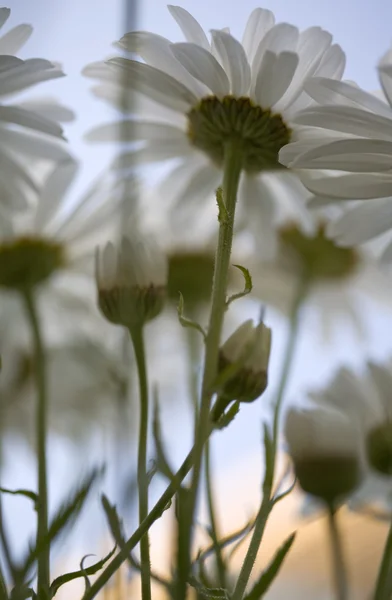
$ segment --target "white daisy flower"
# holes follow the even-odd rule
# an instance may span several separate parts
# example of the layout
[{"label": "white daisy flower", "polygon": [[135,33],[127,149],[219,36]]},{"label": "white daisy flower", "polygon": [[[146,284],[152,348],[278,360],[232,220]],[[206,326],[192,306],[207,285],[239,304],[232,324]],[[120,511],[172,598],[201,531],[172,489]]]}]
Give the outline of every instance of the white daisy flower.
[{"label": "white daisy flower", "polygon": [[390,391],[392,383],[392,371],[390,363],[383,366],[370,362],[366,373],[359,375],[345,368],[340,369],[331,383],[323,390],[314,391],[309,394],[313,402],[322,407],[332,407],[339,410],[348,417],[352,425],[360,432],[362,469],[366,475],[362,488],[353,499],[353,506],[369,502],[387,503],[392,508],[392,439],[391,435],[392,425],[392,405]]},{"label": "white daisy flower", "polygon": [[[361,244],[392,229],[392,170],[391,166],[392,144],[392,49],[381,60],[378,68],[379,76],[385,99],[364,91],[351,82],[341,82],[317,77],[305,84],[306,92],[321,105],[302,110],[294,118],[295,124],[309,127],[306,137],[290,144],[281,150],[280,159],[286,166],[300,170],[302,183],[317,196],[311,200],[311,204],[319,206],[338,201],[374,199],[371,204],[360,202],[350,206],[342,217],[330,226],[329,233],[344,245]],[[392,259],[392,242],[385,249],[383,259],[388,262]]]},{"label": "white daisy flower", "polygon": [[[0,188],[1,206],[16,209],[25,208],[30,194],[39,192],[33,175],[25,167],[25,161],[33,159],[66,160],[69,156],[63,144],[63,131],[58,122],[70,119],[70,111],[48,99],[28,101],[14,100],[15,96],[36,84],[65,76],[60,67],[50,61],[38,58],[23,60],[14,56],[29,38],[33,30],[30,25],[18,25],[0,37]],[[4,25],[10,15],[10,8],[0,8],[0,28]]]},{"label": "white daisy flower", "polygon": [[225,141],[235,138],[242,151],[242,173],[239,192],[241,208],[251,224],[254,214],[267,230],[273,224],[281,192],[288,189],[293,200],[301,203],[307,194],[294,172],[282,168],[278,161],[278,153],[282,146],[296,139],[297,131],[293,118],[298,111],[313,101],[303,91],[303,84],[313,75],[341,78],[346,58],[338,45],[332,45],[332,35],[316,26],[300,33],[296,27],[285,23],[275,24],[275,17],[269,10],[255,9],[250,16],[241,43],[226,30],[211,30],[211,42],[197,21],[183,8],[169,5],[170,11],[184,33],[187,42],[173,44],[161,36],[143,31],[127,33],[118,43],[119,47],[139,56],[143,62],[119,57],[110,58],[106,63],[95,63],[86,67],[84,74],[99,81],[94,93],[130,114],[128,119],[100,126],[87,134],[90,141],[113,141],[138,142],[114,162],[114,168],[133,168],[139,164],[148,164],[175,159],[177,163],[168,176],[166,187],[177,206],[183,200],[196,206],[207,198],[221,182]]},{"label": "white daisy flower", "polygon": [[[94,309],[93,267],[95,246],[105,234],[110,234],[118,224],[118,208],[122,199],[114,196],[112,183],[103,175],[70,209],[67,194],[77,170],[77,162],[71,161],[61,164],[52,169],[42,185],[37,204],[27,211],[10,216],[2,216],[0,230],[0,323],[5,347],[12,345],[12,340],[23,338],[28,344],[28,329],[21,313],[20,294],[27,286],[35,288],[46,339],[63,339],[64,335],[90,326]],[[76,319],[78,312],[81,318]]]},{"label": "white daisy flower", "polygon": [[380,269],[373,255],[363,249],[344,248],[339,246],[326,235],[327,221],[320,212],[313,215],[313,228],[304,228],[299,221],[287,220],[277,228],[277,242],[274,254],[251,251],[248,257],[244,253],[240,262],[250,270],[253,283],[252,295],[262,300],[268,305],[276,308],[288,317],[291,313],[300,293],[304,319],[315,319],[325,340],[329,340],[344,322],[349,322],[357,334],[364,336],[362,302],[365,297],[392,309],[390,301],[390,279]]}]

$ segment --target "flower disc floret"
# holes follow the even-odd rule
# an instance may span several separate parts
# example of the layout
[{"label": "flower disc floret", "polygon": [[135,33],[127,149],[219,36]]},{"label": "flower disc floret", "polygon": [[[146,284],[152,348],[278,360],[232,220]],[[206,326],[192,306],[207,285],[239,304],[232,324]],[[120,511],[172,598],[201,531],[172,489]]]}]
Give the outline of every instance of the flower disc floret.
[{"label": "flower disc floret", "polygon": [[282,147],[290,142],[291,132],[280,114],[275,114],[269,109],[264,109],[252,102],[251,98],[243,97],[226,96],[220,99],[215,96],[209,96],[202,99],[188,114],[188,136],[192,144],[199,149],[208,154],[212,161],[219,167],[223,165],[225,146],[228,141],[236,141],[243,157],[243,167],[245,171],[250,172],[270,171],[279,169],[283,166],[278,162],[278,154]]}]

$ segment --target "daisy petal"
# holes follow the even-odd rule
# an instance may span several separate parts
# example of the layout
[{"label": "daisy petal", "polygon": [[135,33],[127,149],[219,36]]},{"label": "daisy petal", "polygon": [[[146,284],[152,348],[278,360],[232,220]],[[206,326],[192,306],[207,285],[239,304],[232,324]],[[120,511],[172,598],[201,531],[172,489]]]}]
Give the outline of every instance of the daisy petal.
[{"label": "daisy petal", "polygon": [[14,178],[21,181],[29,188],[34,191],[38,191],[35,184],[28,174],[14,157],[5,152],[0,149],[0,165],[1,169],[7,173],[7,178],[1,178],[8,181],[2,181],[3,186],[8,182],[12,183],[12,179]]},{"label": "daisy petal", "polygon": [[284,51],[295,52],[299,35],[298,29],[296,27],[283,23],[281,23],[272,27],[260,42],[255,53],[252,63],[252,71],[253,87],[254,87],[264,55],[267,50],[275,54],[279,54]]},{"label": "daisy petal", "polygon": [[194,17],[187,11],[181,7],[178,6],[168,5],[168,8],[171,14],[178,24],[188,42],[197,44],[207,50],[210,50],[210,45],[206,35],[202,28]]},{"label": "daisy petal", "polygon": [[219,56],[224,69],[228,76],[231,86],[231,93],[237,96],[241,96],[248,93],[251,79],[251,73],[250,66],[247,59],[245,51],[241,44],[229,34],[223,31],[216,30],[212,30],[211,33],[215,46],[217,52]]},{"label": "daisy petal", "polygon": [[196,206],[200,203],[204,203],[208,201],[217,188],[221,183],[221,172],[212,165],[208,164],[200,167],[189,179],[187,184],[173,206],[175,211],[184,203],[184,207]]},{"label": "daisy petal", "polygon": [[388,198],[368,203],[362,203],[347,212],[337,220],[330,223],[327,231],[328,235],[338,240],[338,243],[350,246],[363,243],[380,235],[392,227],[392,198]]},{"label": "daisy petal", "polygon": [[127,169],[150,162],[158,162],[192,154],[195,152],[191,145],[187,141],[185,137],[181,140],[174,139],[172,140],[163,140],[151,142],[140,148],[127,152],[121,154],[115,158],[112,164],[112,169]]},{"label": "daisy petal", "polygon": [[269,108],[279,101],[290,85],[293,79],[298,63],[299,58],[297,54],[290,52],[283,52],[277,56],[266,50],[256,81],[255,90],[255,97],[257,102],[265,108]]},{"label": "daisy petal", "polygon": [[197,103],[197,97],[184,85],[169,75],[157,69],[146,64],[131,60],[119,57],[108,60],[108,64],[116,70],[121,69],[127,77],[126,82],[127,85],[145,94],[151,99],[172,109],[181,112],[186,112]]},{"label": "daisy petal", "polygon": [[216,96],[221,97],[230,93],[230,85],[229,80],[224,70],[212,54],[201,47],[190,43],[178,43],[172,44],[171,48],[174,55],[187,71],[194,77],[206,85]]},{"label": "daisy petal", "polygon": [[333,196],[337,199],[347,200],[354,199],[365,199],[384,198],[392,195],[392,174],[354,174],[344,175],[336,177],[332,176],[313,175],[302,170],[301,175],[301,179],[308,190],[317,195],[326,196]]},{"label": "daisy petal", "polygon": [[23,64],[14,68],[0,73],[0,96],[5,96],[25,89],[35,84],[64,76],[63,72],[48,61],[41,59],[30,59],[23,62]]},{"label": "daisy petal", "polygon": [[382,265],[386,267],[391,267],[392,259],[392,242],[387,245],[387,246],[381,256],[380,260]]},{"label": "daisy petal", "polygon": [[295,123],[309,126],[318,127],[355,135],[359,137],[375,137],[379,139],[388,140],[392,139],[392,112],[388,120],[384,117],[359,108],[343,106],[325,106],[319,107],[315,106],[304,110],[298,113],[293,119]]},{"label": "daisy petal", "polygon": [[162,123],[132,120],[122,120],[117,122],[101,125],[90,130],[85,136],[86,140],[92,142],[111,142],[115,141],[124,142],[129,142],[143,140],[151,141],[156,140],[178,139],[181,140],[185,137],[184,131],[168,124]]},{"label": "daisy petal", "polygon": [[171,49],[171,42],[167,39],[159,35],[148,32],[141,31],[126,33],[117,45],[121,48],[125,49],[129,52],[137,54],[149,65],[171,76],[175,79],[185,84],[191,91],[197,95],[202,95],[205,90],[196,82],[176,59]]},{"label": "daisy petal", "polygon": [[47,178],[41,191],[34,220],[34,226],[37,231],[43,231],[56,213],[63,200],[64,197],[75,177],[78,167],[78,162],[71,160],[63,163],[56,166]]},{"label": "daisy petal", "polygon": [[349,139],[345,140],[340,140],[321,146],[313,148],[295,158],[291,164],[291,168],[324,169],[334,169],[336,170],[360,172],[366,171],[373,172],[390,170],[392,161],[392,141],[388,141],[373,139]]},{"label": "daisy petal", "polygon": [[392,107],[392,65],[380,65],[378,69],[380,82],[385,95],[391,107]]},{"label": "daisy petal", "polygon": [[[337,201],[336,197],[321,196],[313,195],[307,202],[307,206],[311,209],[322,208],[333,205],[336,205],[336,201]],[[342,202],[350,202],[351,199],[345,201],[342,199],[338,199]]]},{"label": "daisy petal", "polygon": [[0,137],[1,143],[11,150],[24,155],[30,155],[36,158],[40,158],[58,161],[69,160],[70,156],[69,153],[63,145],[55,139],[46,139],[45,137],[23,132],[7,129],[0,127]]},{"label": "daisy petal", "polygon": [[346,57],[341,47],[337,44],[333,44],[323,55],[318,67],[313,76],[340,80],[343,75],[346,63]]},{"label": "daisy petal", "polygon": [[320,77],[315,77],[305,83],[305,90],[314,100],[320,104],[341,104],[350,106],[357,105],[366,110],[377,113],[390,119],[390,108],[386,103],[380,100],[375,96],[362,90],[355,86],[349,83]]},{"label": "daisy petal", "polygon": [[4,123],[13,123],[13,124],[28,128],[61,138],[63,137],[63,130],[57,123],[47,118],[25,109],[14,106],[0,106],[0,121]]},{"label": "daisy petal", "polygon": [[3,72],[16,67],[20,66],[24,64],[23,60],[20,59],[14,56],[13,56],[4,55],[0,56],[0,72]]},{"label": "daisy petal", "polygon": [[276,234],[276,197],[262,177],[256,177],[245,174],[241,179],[239,191],[239,201],[246,212],[246,220],[247,226],[253,233],[257,242],[259,250],[264,259],[268,260],[274,257],[276,250],[277,237]]},{"label": "daisy petal", "polygon": [[47,97],[43,98],[34,98],[36,99],[20,102],[17,106],[20,108],[31,111],[48,119],[62,123],[67,122],[72,122],[75,118],[75,113],[67,107],[59,103],[55,98]]},{"label": "daisy petal", "polygon": [[16,54],[30,37],[33,31],[33,29],[30,25],[22,24],[17,26],[10,30],[4,35],[0,37],[0,55],[11,55]]},{"label": "daisy petal", "polygon": [[242,44],[248,57],[249,62],[251,63],[253,59],[258,46],[260,42],[266,34],[275,24],[275,19],[273,13],[267,9],[257,8],[252,11],[247,22],[242,40]]},{"label": "daisy petal", "polygon": [[5,24],[9,17],[11,12],[9,8],[2,7],[1,9],[0,7],[0,28]]}]

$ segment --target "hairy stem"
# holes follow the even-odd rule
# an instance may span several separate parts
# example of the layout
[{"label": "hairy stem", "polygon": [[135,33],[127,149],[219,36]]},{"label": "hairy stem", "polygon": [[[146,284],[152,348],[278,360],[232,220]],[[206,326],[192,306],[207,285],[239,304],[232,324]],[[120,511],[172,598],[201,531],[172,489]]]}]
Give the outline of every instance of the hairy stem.
[{"label": "hairy stem", "polygon": [[391,524],[385,545],[382,559],[377,579],[376,588],[374,598],[374,600],[387,600],[391,597],[392,587],[392,522]]},{"label": "hairy stem", "polygon": [[328,506],[328,521],[331,543],[331,551],[336,593],[336,600],[347,600],[348,594],[346,575],[341,539],[337,526],[336,517],[336,512],[333,506]]}]

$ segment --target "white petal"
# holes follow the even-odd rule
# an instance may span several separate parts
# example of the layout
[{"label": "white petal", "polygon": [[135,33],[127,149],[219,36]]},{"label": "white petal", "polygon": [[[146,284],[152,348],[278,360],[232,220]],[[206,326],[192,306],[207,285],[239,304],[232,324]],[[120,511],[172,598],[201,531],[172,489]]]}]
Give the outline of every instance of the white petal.
[{"label": "white petal", "polygon": [[47,178],[40,193],[34,220],[34,228],[38,231],[43,232],[53,217],[57,212],[65,196],[75,177],[78,167],[78,163],[72,160],[60,164],[56,166]]},{"label": "white petal", "polygon": [[255,90],[255,97],[258,104],[265,108],[269,108],[279,101],[290,85],[297,67],[299,58],[297,54],[290,52],[283,52],[277,56],[266,50],[256,81]]},{"label": "white petal", "polygon": [[185,132],[180,129],[164,123],[145,122],[134,120],[122,120],[117,122],[101,125],[90,130],[85,136],[86,140],[92,142],[111,142],[115,141],[122,142],[129,142],[143,140],[151,141],[158,140],[177,139],[182,140],[185,136]]},{"label": "white petal", "polygon": [[389,268],[391,267],[392,259],[392,242],[387,245],[387,246],[384,250],[381,256],[380,260],[382,265],[385,267],[385,266]]},{"label": "white petal", "polygon": [[380,100],[375,96],[362,90],[351,84],[321,77],[314,77],[305,84],[305,90],[315,101],[321,104],[337,104],[349,106],[358,106],[365,109],[379,114],[389,118],[391,117],[391,111],[388,105]]},{"label": "white petal", "polygon": [[155,101],[180,112],[186,112],[197,103],[197,97],[184,85],[169,75],[146,64],[131,60],[120,58],[109,59],[108,63],[118,73],[120,69],[124,72],[125,78],[124,84],[145,94]]},{"label": "white petal", "polygon": [[9,17],[11,12],[9,8],[2,7],[1,9],[0,7],[0,28],[5,24]]},{"label": "white petal", "polygon": [[221,172],[212,165],[208,164],[200,167],[194,175],[189,179],[187,184],[178,198],[174,206],[174,210],[181,208],[181,204],[184,203],[184,207],[188,207],[190,205],[195,207],[200,203],[208,202],[212,197],[217,187],[221,184],[222,178]]},{"label": "white petal", "polygon": [[167,74],[186,85],[192,92],[198,96],[204,94],[205,90],[183,67],[176,59],[173,54],[171,48],[171,42],[167,39],[159,35],[148,32],[140,31],[126,33],[118,44],[121,48],[125,48],[129,52],[137,54],[149,65]]},{"label": "white petal", "polygon": [[41,59],[30,59],[23,62],[23,64],[14,68],[0,73],[0,96],[5,96],[25,89],[35,84],[64,76],[63,72],[48,61]]},{"label": "white petal", "polygon": [[104,81],[108,79],[108,80],[113,81],[113,72],[107,63],[107,61],[96,61],[85,66],[82,70],[82,74],[87,77],[100,79]]},{"label": "white petal", "polygon": [[21,24],[8,31],[7,33],[0,37],[0,55],[11,55],[16,54],[30,37],[33,31],[32,26],[25,24]]},{"label": "white petal", "polygon": [[63,130],[57,123],[32,111],[14,106],[0,106],[0,121],[4,123],[11,123],[50,135],[62,138]]},{"label": "white petal", "polygon": [[1,56],[0,57],[0,72],[3,72],[16,67],[24,65],[24,61],[14,56],[11,56],[3,55]]},{"label": "white petal", "polygon": [[233,95],[240,96],[247,94],[249,90],[251,78],[251,72],[244,48],[238,41],[229,34],[225,32],[217,30],[212,30],[211,34],[222,64],[229,78],[231,86],[231,92]]},{"label": "white petal", "polygon": [[263,260],[270,260],[275,256],[277,239],[276,232],[276,220],[277,212],[276,199],[269,186],[265,182],[263,177],[251,176],[244,174],[241,180],[238,196],[239,208],[243,211],[249,230],[253,233],[257,248]]},{"label": "white petal", "polygon": [[314,74],[314,76],[340,80],[343,75],[346,63],[346,57],[341,47],[337,44],[332,44],[324,54]]},{"label": "white petal", "polygon": [[158,162],[178,158],[189,155],[192,155],[195,151],[185,137],[181,140],[178,139],[158,141],[147,143],[141,148],[123,153],[114,159],[112,166],[113,169],[128,169],[140,165],[147,164],[151,162]]},{"label": "white petal", "polygon": [[0,143],[6,145],[11,150],[21,154],[30,155],[34,157],[58,161],[69,160],[70,156],[65,145],[55,139],[47,138],[41,135],[35,135],[32,133],[28,133],[0,128]]},{"label": "white petal", "polygon": [[293,122],[298,124],[328,129],[358,136],[359,137],[367,137],[388,140],[392,140],[392,110],[389,118],[375,114],[359,108],[343,106],[325,106],[319,107],[315,106],[300,112],[293,118]]},{"label": "white petal", "polygon": [[325,136],[323,130],[322,132],[308,137],[302,137],[298,140],[288,144],[279,151],[279,162],[284,165],[291,167],[295,159],[305,153],[312,149],[317,148],[333,141],[341,141],[342,138],[337,134],[334,136]]},{"label": "white petal", "polygon": [[193,16],[183,8],[178,6],[168,5],[168,8],[171,14],[178,24],[182,31],[187,41],[198,45],[209,51],[211,49],[206,35],[202,28]]},{"label": "white petal", "polygon": [[388,65],[384,66],[380,65],[378,69],[379,77],[382,88],[387,99],[392,108],[392,65]]},{"label": "white petal", "polygon": [[70,109],[59,102],[56,98],[48,97],[44,97],[42,98],[36,98],[33,100],[28,100],[18,103],[18,107],[28,110],[30,110],[42,116],[54,121],[60,122],[60,123],[73,121],[75,118],[75,113]]},{"label": "white petal", "polygon": [[373,139],[346,139],[332,142],[309,150],[295,158],[290,165],[292,168],[327,169],[358,172],[368,171],[370,172],[387,171],[392,168],[392,141],[388,141]]},{"label": "white petal", "polygon": [[338,199],[363,199],[384,198],[392,195],[392,175],[384,174],[356,174],[344,175],[337,177],[329,176],[313,176],[303,170],[300,175],[302,181],[307,188],[316,195],[333,196]]},{"label": "white petal", "polygon": [[[329,206],[334,205],[338,202],[344,203],[344,199],[338,199],[335,197],[322,196],[312,195],[307,202],[307,206],[311,209],[323,208]],[[346,203],[352,200],[353,199],[347,200],[346,199]]]},{"label": "white petal", "polygon": [[266,9],[257,8],[252,11],[247,22],[242,40],[242,44],[248,57],[249,62],[251,63],[253,59],[258,46],[265,35],[275,24],[275,18],[272,12]]},{"label": "white petal", "polygon": [[177,59],[191,75],[206,85],[216,96],[221,97],[230,93],[230,85],[229,80],[224,70],[212,54],[199,46],[189,43],[179,43],[171,45],[171,50]]},{"label": "white petal", "polygon": [[339,244],[350,246],[360,244],[380,235],[392,227],[392,198],[377,200],[373,202],[364,202],[350,210],[337,220],[329,224],[328,230],[328,234],[339,242]]},{"label": "white petal", "polygon": [[252,76],[252,86],[254,87],[263,58],[264,54],[267,50],[275,54],[279,54],[284,51],[295,52],[299,35],[298,29],[296,27],[283,23],[271,27],[259,44],[254,56],[254,58],[251,66]]}]

